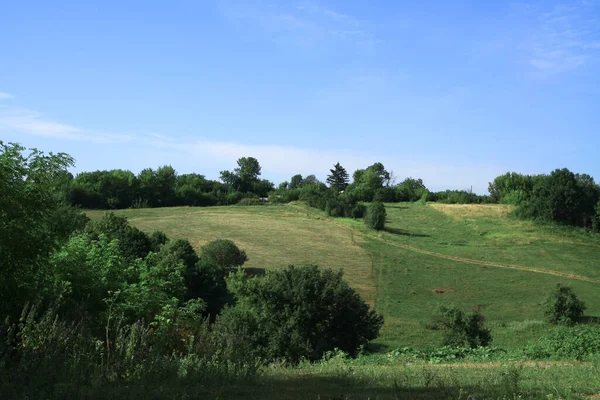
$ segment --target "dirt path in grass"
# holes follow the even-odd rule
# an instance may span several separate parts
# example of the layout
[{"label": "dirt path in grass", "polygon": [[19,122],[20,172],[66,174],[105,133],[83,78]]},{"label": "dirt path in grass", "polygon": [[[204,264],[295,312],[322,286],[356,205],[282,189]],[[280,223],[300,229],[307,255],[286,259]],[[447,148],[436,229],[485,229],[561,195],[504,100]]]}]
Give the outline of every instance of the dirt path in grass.
[{"label": "dirt path in grass", "polygon": [[416,248],[412,246],[398,243],[391,241],[376,235],[368,235],[353,228],[339,223],[332,218],[328,218],[328,221],[355,234],[365,237],[369,237],[392,246],[432,257],[440,258],[466,264],[477,265],[487,267],[509,269],[528,272],[544,274],[593,283],[600,284],[600,280],[574,274],[557,271],[548,270],[508,264],[497,263],[447,255]]},{"label": "dirt path in grass", "polygon": [[453,256],[437,253],[390,241],[380,237],[373,235],[372,238],[392,246],[406,250],[433,257],[454,261],[461,263],[497,268],[510,269],[556,276],[593,283],[600,283],[600,280],[594,279],[580,275],[556,271],[528,267],[509,264],[505,264],[478,260]]},{"label": "dirt path in grass", "polygon": [[600,280],[570,273],[535,268],[516,265],[491,262],[447,255],[421,249],[408,245],[402,244],[388,240],[376,234],[368,234],[359,230],[338,222],[334,218],[321,214],[316,213],[307,207],[302,207],[295,204],[291,206],[300,212],[304,212],[308,215],[316,216],[319,219],[324,220],[333,224],[350,232],[352,242],[356,244],[354,235],[371,238],[395,247],[432,257],[453,261],[466,264],[477,265],[487,267],[509,269],[527,272],[537,273],[593,283],[600,284]]}]

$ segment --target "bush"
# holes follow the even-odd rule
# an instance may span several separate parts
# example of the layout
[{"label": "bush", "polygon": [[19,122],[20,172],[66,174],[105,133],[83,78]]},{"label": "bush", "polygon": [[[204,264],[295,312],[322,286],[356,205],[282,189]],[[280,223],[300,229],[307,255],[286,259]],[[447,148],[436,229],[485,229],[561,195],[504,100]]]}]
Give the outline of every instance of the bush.
[{"label": "bush", "polygon": [[571,289],[558,283],[555,290],[549,295],[544,304],[545,312],[548,322],[556,324],[567,325],[575,323],[578,318],[582,316],[586,307],[584,302],[578,299]]},{"label": "bush", "polygon": [[363,203],[357,203],[353,208],[351,212],[351,214],[352,218],[357,219],[364,218],[365,212],[366,214],[367,206]]},{"label": "bush", "polygon": [[382,230],[385,226],[385,222],[387,214],[383,203],[377,202],[373,202],[368,206],[367,211],[365,217],[365,222],[367,226],[373,229],[378,230]]},{"label": "bush", "polygon": [[434,318],[432,328],[444,330],[444,346],[461,347],[467,345],[472,348],[488,346],[492,341],[491,331],[484,326],[485,319],[479,310],[473,310],[470,314],[466,314],[461,310],[454,306],[441,306],[439,315]]},{"label": "bush", "polygon": [[100,235],[105,234],[109,240],[118,239],[120,248],[124,256],[131,260],[146,257],[149,252],[153,250],[153,242],[147,234],[134,227],[129,225],[126,218],[115,215],[113,212],[107,212],[101,220],[88,224],[86,229],[90,234],[93,239],[97,239]]},{"label": "bush", "polygon": [[547,359],[551,358],[564,359],[576,359],[580,360],[588,358],[591,356],[600,354],[600,327],[596,325],[580,325],[573,327],[557,327],[554,331],[539,339],[527,345],[524,350],[525,354],[529,357],[535,359]]},{"label": "bush", "polygon": [[204,266],[213,266],[219,269],[224,275],[238,267],[242,266],[248,259],[246,253],[238,248],[233,241],[225,239],[217,239],[201,247],[200,263]]},{"label": "bush", "polygon": [[222,315],[222,320],[231,332],[243,330],[250,336],[258,355],[268,360],[285,359],[290,362],[297,362],[302,359],[315,360],[321,359],[325,351],[332,351],[336,348],[353,356],[372,339],[376,338],[383,323],[383,317],[373,311],[343,279],[343,272],[335,272],[330,269],[321,270],[316,266],[298,267],[290,266],[286,269],[269,271],[263,276],[248,277],[241,271],[229,278],[228,287],[233,294],[237,302],[234,307],[225,309]]}]

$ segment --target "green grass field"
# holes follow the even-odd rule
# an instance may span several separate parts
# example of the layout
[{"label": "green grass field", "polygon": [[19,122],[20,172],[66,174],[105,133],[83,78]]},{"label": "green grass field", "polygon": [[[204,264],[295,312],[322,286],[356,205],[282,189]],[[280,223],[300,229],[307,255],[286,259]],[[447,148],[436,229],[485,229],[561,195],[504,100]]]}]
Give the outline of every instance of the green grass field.
[{"label": "green grass field", "polygon": [[[495,205],[387,204],[388,219],[385,231],[375,232],[367,229],[361,221],[331,218],[301,203],[248,207],[174,208],[122,210],[116,214],[126,216],[133,225],[147,232],[161,230],[171,237],[189,239],[198,251],[202,244],[217,238],[231,239],[247,252],[249,260],[246,266],[253,268],[278,268],[290,264],[315,264],[336,269],[344,268],[346,278],[385,318],[384,329],[372,347],[383,357],[394,349],[407,346],[417,348],[438,347],[441,342],[440,334],[424,327],[440,305],[453,303],[467,310],[481,306],[494,338],[493,345],[508,349],[513,358],[486,364],[464,364],[459,371],[450,366],[429,369],[428,365],[390,364],[369,361],[368,356],[356,365],[348,362],[319,364],[302,368],[272,368],[265,370],[259,384],[248,387],[241,386],[218,393],[216,397],[274,398],[468,398],[467,393],[479,393],[484,398],[519,398],[504,393],[526,393],[521,398],[568,398],[600,392],[599,363],[544,364],[522,363],[518,360],[522,347],[554,328],[543,321],[542,301],[556,283],[568,284],[588,306],[587,316],[600,316],[600,239],[579,230],[539,226],[512,218],[510,206]],[[88,211],[92,219],[101,218],[103,211]],[[510,388],[518,379],[519,390]]]},{"label": "green grass field", "polygon": [[[116,213],[127,217],[131,224],[147,232],[161,230],[171,237],[189,239],[198,251],[202,244],[217,238],[231,239],[247,252],[249,260],[246,266],[252,268],[277,268],[290,264],[315,264],[345,271],[346,278],[385,318],[385,325],[381,336],[376,342],[386,350],[405,346],[424,347],[440,345],[438,334],[423,327],[441,304],[453,303],[467,310],[480,306],[494,332],[494,345],[509,348],[518,348],[552,327],[543,323],[541,302],[557,282],[569,285],[588,305],[587,315],[600,316],[600,241],[577,231],[537,226],[511,217],[509,206],[498,205],[387,204],[388,219],[385,231],[377,233],[366,229],[361,221],[329,218],[299,202],[288,205],[247,207],[173,208],[122,210]],[[100,218],[102,211],[87,211],[91,219]]]}]

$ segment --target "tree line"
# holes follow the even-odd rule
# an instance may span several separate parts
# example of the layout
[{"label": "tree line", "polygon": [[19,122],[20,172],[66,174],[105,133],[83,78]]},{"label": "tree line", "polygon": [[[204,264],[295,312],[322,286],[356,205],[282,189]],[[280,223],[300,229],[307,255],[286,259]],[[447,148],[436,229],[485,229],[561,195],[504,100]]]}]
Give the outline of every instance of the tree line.
[{"label": "tree line", "polygon": [[365,168],[356,170],[351,176],[339,162],[330,170],[325,182],[321,182],[313,175],[303,176],[298,174],[277,186],[265,179],[260,179],[261,169],[259,161],[252,157],[241,157],[232,171],[221,171],[219,181],[206,179],[203,175],[193,173],[180,175],[170,166],[163,166],[155,170],[148,168],[136,175],[129,171],[120,170],[84,172],[74,177],[65,172],[63,185],[69,203],[85,208],[112,209],[139,207],[231,205],[236,204],[260,204],[257,198],[267,198],[272,202],[306,201],[309,205],[327,211],[329,215],[357,218],[364,218],[370,202],[438,202],[452,204],[473,204],[496,203],[517,205],[517,216],[596,230],[600,230],[600,188],[590,175],[573,173],[567,169],[557,169],[549,174],[525,175],[512,172],[496,177],[489,185],[489,195],[479,195],[466,190],[449,190],[433,192],[426,187],[422,180],[409,177],[397,183],[393,173],[389,171],[379,162]]},{"label": "tree line", "polygon": [[274,188],[271,182],[260,178],[261,170],[257,160],[251,157],[239,158],[234,171],[221,171],[221,181],[210,180],[197,173],[179,174],[170,165],[159,167],[158,169],[146,168],[137,175],[130,171],[122,170],[83,172],[70,180],[66,193],[67,199],[71,204],[90,209],[118,209],[136,207],[201,206],[227,205],[236,204],[244,197],[266,197]]},{"label": "tree line", "polygon": [[553,170],[550,174],[527,175],[511,172],[497,177],[489,185],[490,196],[494,202],[505,204],[511,204],[516,206],[516,214],[522,218],[538,220],[544,222],[556,223],[589,229],[596,232],[600,231],[600,187],[590,175],[574,173],[565,168]]}]

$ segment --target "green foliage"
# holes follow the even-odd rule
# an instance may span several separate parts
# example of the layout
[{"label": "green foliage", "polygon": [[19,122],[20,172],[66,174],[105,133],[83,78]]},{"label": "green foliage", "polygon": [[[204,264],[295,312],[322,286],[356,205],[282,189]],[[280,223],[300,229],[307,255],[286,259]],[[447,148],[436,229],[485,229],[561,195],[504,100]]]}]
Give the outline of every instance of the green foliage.
[{"label": "green foliage", "polygon": [[387,213],[385,207],[383,203],[377,202],[372,202],[367,208],[365,216],[365,222],[368,227],[372,229],[379,230],[384,230]]},{"label": "green foliage", "polygon": [[149,240],[150,240],[153,251],[158,251],[162,245],[163,245],[167,242],[168,238],[166,234],[164,232],[160,231],[154,231],[153,233],[149,235]]},{"label": "green foliage", "polygon": [[388,359],[393,362],[398,359],[407,360],[422,360],[432,364],[443,363],[451,363],[459,361],[482,362],[492,359],[497,359],[508,352],[504,349],[496,347],[465,347],[443,346],[435,348],[417,349],[407,347],[396,349],[388,353]]},{"label": "green foliage", "polygon": [[430,194],[428,200],[442,203],[451,204],[484,204],[492,202],[492,198],[488,196],[482,196],[468,191],[462,190],[447,190],[440,192],[435,192]]},{"label": "green foliage", "polygon": [[86,172],[81,173],[66,186],[66,197],[69,203],[91,209],[112,209],[179,206],[207,206],[236,204],[241,198],[248,197],[266,196],[275,188],[269,180],[259,180],[260,166],[255,158],[250,157],[238,159],[238,167],[233,172],[223,171],[220,177],[224,183],[208,180],[202,175],[194,173],[180,175],[170,166],[163,166],[155,170],[147,167],[136,176],[130,171],[118,170]]},{"label": "green foliage", "polygon": [[147,234],[134,227],[129,225],[126,218],[118,216],[112,212],[107,212],[101,220],[90,223],[85,230],[90,233],[93,238],[97,238],[103,234],[110,240],[117,239],[121,250],[125,257],[131,260],[146,257],[150,251],[154,249],[153,241],[149,238]]},{"label": "green foliage", "polygon": [[488,188],[492,201],[496,203],[513,204],[519,204],[530,196],[534,185],[534,176],[526,175],[510,172],[506,173],[506,174],[496,177],[493,182],[490,182]]},{"label": "green foliage", "polygon": [[384,191],[382,189],[387,188],[390,180],[390,175],[381,163],[376,163],[363,170],[361,169],[354,172],[353,177],[354,182],[349,186],[345,192],[346,195],[354,202],[360,201],[369,202],[374,200],[376,195],[378,195],[378,201],[393,201],[393,191],[388,190]]},{"label": "green foliage", "polygon": [[218,239],[208,243],[201,248],[201,257],[200,261],[202,265],[209,265],[217,267],[218,269],[224,276],[238,267],[242,266],[248,259],[246,253],[238,248],[233,241],[225,239]]},{"label": "green foliage", "polygon": [[303,175],[297,174],[292,177],[289,184],[289,189],[292,190],[299,188],[303,185],[304,180],[302,176]]},{"label": "green foliage", "polygon": [[544,303],[544,310],[547,320],[552,323],[566,325],[575,323],[583,314],[586,308],[585,303],[577,298],[571,288],[557,283],[555,290],[550,293]]},{"label": "green foliage", "polygon": [[257,159],[250,157],[243,157],[237,160],[237,166],[233,172],[229,171],[221,171],[220,178],[226,185],[235,191],[244,193],[253,191],[255,188],[260,191],[259,196],[267,196],[265,195],[275,187],[268,181],[259,181],[259,177],[261,174],[261,167]]},{"label": "green foliage", "polygon": [[48,275],[47,268],[47,258],[50,253],[66,240],[73,230],[81,229],[86,220],[79,212],[64,204],[64,190],[70,178],[67,168],[73,165],[73,159],[65,154],[46,154],[34,149],[28,151],[17,144],[6,144],[0,142],[0,313],[17,313],[24,301],[33,299],[41,290]]},{"label": "green foliage", "polygon": [[99,339],[91,336],[84,320],[74,323],[63,319],[52,309],[42,313],[35,307],[26,307],[17,325],[8,321],[0,325],[0,385],[3,399],[40,398],[50,399],[73,398],[109,399],[114,398],[165,398],[164,389],[168,387],[167,398],[202,398],[207,396],[210,389],[251,381],[256,374],[259,363],[251,354],[247,346],[249,342],[241,332],[234,336],[226,336],[217,326],[211,327],[201,321],[190,330],[170,329],[181,325],[186,318],[185,314],[169,314],[170,320],[159,328],[140,321],[129,324],[118,318],[109,318],[105,320],[104,334]]},{"label": "green foliage", "polygon": [[471,348],[484,347],[489,345],[492,340],[491,331],[484,326],[485,319],[478,309],[466,314],[461,310],[454,306],[441,306],[438,314],[434,319],[432,326],[435,329],[442,329],[444,332],[444,345],[456,347],[467,346]]},{"label": "green foliage", "polygon": [[232,334],[243,328],[253,340],[253,346],[260,355],[270,360],[283,358],[291,362],[297,362],[302,359],[319,360],[325,352],[337,348],[355,356],[359,349],[377,336],[384,319],[369,307],[360,297],[342,278],[342,272],[335,272],[329,269],[322,270],[315,266],[301,267],[290,266],[286,269],[269,271],[264,276],[248,277],[241,271],[229,277],[228,285],[236,300],[236,306],[224,310],[222,317]]},{"label": "green foliage", "polygon": [[403,181],[399,184],[394,187],[395,195],[395,201],[409,202],[413,202],[419,200],[427,190],[427,189],[422,180],[423,179],[415,179],[408,177]]},{"label": "green foliage", "polygon": [[334,164],[334,168],[330,170],[330,175],[328,175],[326,180],[330,187],[335,189],[339,192],[344,190],[348,184],[349,180],[349,176],[346,170],[338,163]]},{"label": "green foliage", "polygon": [[596,232],[600,232],[600,200],[599,200],[596,205],[595,208],[595,212],[592,225],[594,231]]},{"label": "green foliage", "polygon": [[357,203],[352,209],[351,214],[352,218],[357,219],[365,218],[364,217],[367,211],[367,205],[363,203]]},{"label": "green foliage", "polygon": [[86,232],[72,236],[62,248],[51,255],[49,262],[51,268],[52,280],[47,286],[45,290],[50,299],[60,299],[66,312],[71,313],[79,309],[90,313],[95,319],[106,307],[104,300],[110,292],[118,290],[131,279],[128,264],[119,247],[118,239],[110,240],[103,234],[96,239],[91,238]]},{"label": "green foliage", "polygon": [[[556,222],[562,224],[589,228],[594,226],[596,211],[595,207],[600,198],[600,188],[594,181],[592,177],[586,174],[575,174],[565,168],[555,170],[549,175],[538,175],[530,178],[533,184],[530,191],[521,190],[518,194],[518,207],[516,212],[519,217],[535,219],[547,222]],[[510,199],[510,195],[505,197]]]},{"label": "green foliage", "polygon": [[573,359],[582,360],[597,357],[600,353],[600,326],[596,325],[579,325],[571,327],[562,326],[556,328],[550,333],[528,344],[524,349],[525,355],[533,359]]},{"label": "green foliage", "polygon": [[268,180],[264,179],[262,180],[258,180],[253,182],[251,186],[251,191],[255,194],[260,197],[267,197],[269,192],[273,191],[274,187],[273,183]]}]

